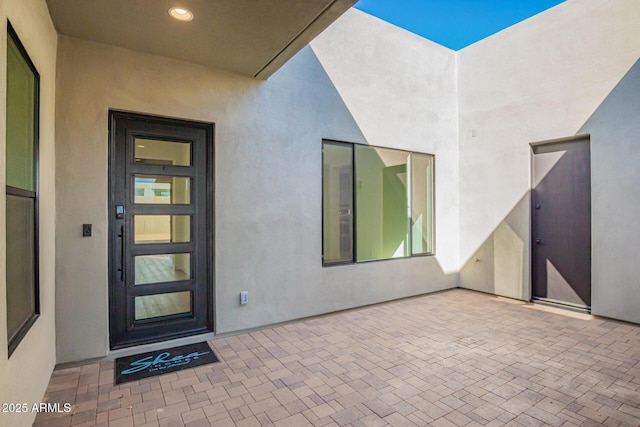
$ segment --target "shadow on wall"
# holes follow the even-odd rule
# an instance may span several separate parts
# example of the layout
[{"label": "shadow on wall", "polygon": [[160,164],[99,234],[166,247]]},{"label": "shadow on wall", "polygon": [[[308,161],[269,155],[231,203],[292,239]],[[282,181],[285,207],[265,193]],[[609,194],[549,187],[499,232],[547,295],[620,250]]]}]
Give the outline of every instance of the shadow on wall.
[{"label": "shadow on wall", "polygon": [[[560,184],[575,172],[571,169],[576,167],[576,160],[566,150],[544,153],[543,168],[537,160],[535,189],[526,192],[461,269],[461,287],[472,289],[513,298],[527,300],[531,299],[531,269],[535,267],[538,276],[536,296],[578,304],[590,305],[590,282],[589,271],[584,269],[583,258],[589,259],[590,236],[588,222],[589,199],[572,197],[576,186],[565,187]],[[539,228],[537,236],[542,238],[541,246],[536,246],[537,259],[536,266],[532,265],[531,230],[531,207],[532,194],[542,193],[535,203],[543,202],[538,223]],[[560,189],[562,193],[549,195],[549,187]],[[560,202],[566,199],[572,204],[570,209]],[[588,157],[582,164],[588,166]],[[579,202],[587,205],[578,208]],[[547,282],[554,285],[547,289]],[[563,144],[572,145],[573,141]]]},{"label": "shadow on wall", "polygon": [[640,192],[637,187],[640,181],[640,105],[640,60],[637,60],[616,86],[598,107],[578,132],[591,134],[592,178],[592,313],[640,323],[639,296],[640,252],[636,250],[640,235],[640,224],[637,219],[640,214]]},{"label": "shadow on wall", "polygon": [[[285,66],[269,78],[268,82],[271,83],[282,80],[282,87],[292,87],[288,80],[302,76],[306,80],[302,83],[306,86],[317,86],[321,88],[316,93],[316,97],[307,97],[293,102],[303,105],[304,108],[297,110],[293,114],[282,118],[287,121],[295,119],[295,114],[303,114],[307,111],[318,110],[323,105],[340,105],[337,109],[333,107],[330,114],[326,116],[324,126],[331,130],[322,137],[325,139],[356,143],[369,144],[360,127],[314,51],[310,46],[305,46],[290,62],[300,58],[307,68],[306,72],[290,74],[285,72],[289,66]],[[344,128],[350,128],[349,135],[342,135],[338,133],[331,133]],[[342,118],[343,123],[336,123],[333,119],[337,115]],[[305,96],[296,92],[293,96]],[[265,84],[265,89],[272,85]],[[289,126],[285,121],[284,126]],[[324,98],[332,98],[329,100]]]},{"label": "shadow on wall", "polygon": [[529,287],[529,266],[530,262],[529,229],[530,193],[528,190],[474,253],[464,264],[460,272],[460,287],[513,298],[526,300],[530,300]]},{"label": "shadow on wall", "polygon": [[[640,225],[637,220],[640,209],[640,194],[637,190],[637,184],[640,180],[640,153],[638,139],[640,132],[640,60],[638,60],[603,101],[576,134],[591,134],[592,229],[592,269],[593,313],[634,322],[640,322],[637,312],[638,298],[628,298],[629,295],[637,295],[637,279],[640,275],[640,252],[629,250],[640,238]],[[531,192],[527,191],[460,269],[460,287],[526,300],[531,299],[531,263],[530,216]],[[571,276],[565,262],[556,262],[565,266],[558,272],[566,278]],[[562,159],[551,168],[561,168]],[[529,173],[528,168],[523,168],[522,173]]]},{"label": "shadow on wall", "polygon": [[[640,60],[639,58],[627,72],[580,129],[577,134],[600,132],[604,129],[610,131],[614,129],[622,131],[623,135],[631,136],[634,133],[637,139],[637,132],[640,122],[638,119],[640,111]],[[633,145],[633,151],[637,153],[637,143]]]}]

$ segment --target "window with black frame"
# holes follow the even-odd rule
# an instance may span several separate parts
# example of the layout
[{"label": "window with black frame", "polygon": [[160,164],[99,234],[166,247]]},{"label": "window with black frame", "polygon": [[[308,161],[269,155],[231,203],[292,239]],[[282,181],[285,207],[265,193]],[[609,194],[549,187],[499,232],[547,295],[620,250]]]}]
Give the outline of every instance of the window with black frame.
[{"label": "window with black frame", "polygon": [[334,265],[433,254],[434,155],[394,149],[332,141],[323,141],[323,265]]},{"label": "window with black frame", "polygon": [[8,22],[7,53],[6,114],[6,287],[8,350],[11,355],[35,321],[39,313],[38,262],[38,128],[39,75],[12,26]]}]

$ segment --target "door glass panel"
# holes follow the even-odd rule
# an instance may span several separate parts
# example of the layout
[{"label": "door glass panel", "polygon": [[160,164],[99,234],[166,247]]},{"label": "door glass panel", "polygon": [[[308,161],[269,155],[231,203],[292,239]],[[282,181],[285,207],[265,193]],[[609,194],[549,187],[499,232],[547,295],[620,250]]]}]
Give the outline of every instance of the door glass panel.
[{"label": "door glass panel", "polygon": [[191,313],[191,292],[186,291],[176,292],[135,297],[135,320],[140,320],[171,315],[187,313]]},{"label": "door glass panel", "polygon": [[134,203],[145,204],[189,204],[191,200],[191,178],[170,176],[134,175],[135,188],[134,195]]},{"label": "door glass panel", "polygon": [[138,163],[167,165],[184,166],[191,166],[191,143],[162,141],[135,138],[135,162]]},{"label": "door glass panel", "polygon": [[135,279],[134,284],[137,285],[162,282],[171,282],[191,279],[191,259],[189,253],[180,253],[178,254],[164,254],[137,256],[135,257]]},{"label": "door glass panel", "polygon": [[166,243],[187,242],[191,241],[190,230],[191,217],[187,215],[134,215],[135,237],[135,244],[154,243]]}]

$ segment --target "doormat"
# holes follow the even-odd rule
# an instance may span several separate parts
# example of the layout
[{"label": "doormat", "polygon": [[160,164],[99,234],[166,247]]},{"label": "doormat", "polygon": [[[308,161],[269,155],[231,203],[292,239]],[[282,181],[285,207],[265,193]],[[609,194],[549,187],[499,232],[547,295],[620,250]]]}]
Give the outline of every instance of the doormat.
[{"label": "doormat", "polygon": [[159,375],[178,371],[183,369],[196,367],[212,363],[219,361],[214,352],[206,342],[202,342],[195,344],[187,345],[130,356],[117,358],[115,362],[115,385],[119,384]]}]

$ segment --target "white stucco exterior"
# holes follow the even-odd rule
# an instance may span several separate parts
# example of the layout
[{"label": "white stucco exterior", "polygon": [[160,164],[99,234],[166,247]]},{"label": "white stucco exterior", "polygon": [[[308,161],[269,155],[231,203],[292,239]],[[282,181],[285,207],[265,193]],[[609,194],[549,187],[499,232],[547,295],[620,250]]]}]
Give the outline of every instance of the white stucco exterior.
[{"label": "white stucco exterior", "polygon": [[[110,108],[215,123],[215,309],[216,333],[235,331],[457,286],[458,273],[444,273],[435,256],[326,268],[321,267],[321,143],[323,138],[360,143],[368,143],[310,47],[303,50],[267,81],[260,81],[173,60],[64,37],[59,41],[58,90],[67,95],[57,100],[57,127],[60,137],[57,149],[57,161],[68,166],[57,171],[59,215],[67,220],[58,222],[58,232],[66,237],[58,239],[57,322],[58,331],[57,354],[60,362],[103,356],[108,353],[107,197],[108,159],[107,115]],[[82,223],[94,223],[94,237],[87,239],[75,232]],[[415,149],[421,146],[412,140],[391,140],[386,146]],[[237,296],[241,290],[249,290],[250,304],[240,307]],[[455,124],[453,110],[448,123]],[[381,146],[385,138],[378,137],[376,141]],[[456,255],[450,247],[451,259]]]},{"label": "white stucco exterior", "polygon": [[[586,133],[591,135],[592,209],[592,313],[635,322],[640,321],[640,312],[629,304],[629,296],[639,291],[638,269],[640,259],[629,246],[640,237],[640,229],[634,221],[617,221],[621,212],[640,212],[636,191],[629,186],[639,178],[637,168],[624,166],[638,160],[637,145],[638,121],[629,119],[638,109],[637,95],[640,88],[636,63],[640,57],[640,4],[635,1],[570,0],[458,52],[460,132],[460,232],[461,286],[525,300],[530,298],[530,211],[529,204],[531,143]],[[635,101],[621,98],[618,83],[625,80],[626,94],[635,94]]]},{"label": "white stucco exterior", "polygon": [[436,260],[444,271],[449,273],[458,271],[458,252],[459,180],[457,135],[458,131],[456,53],[448,49],[352,8],[336,22],[312,42],[311,46],[367,142],[372,145],[393,147],[434,154],[436,161]]}]

